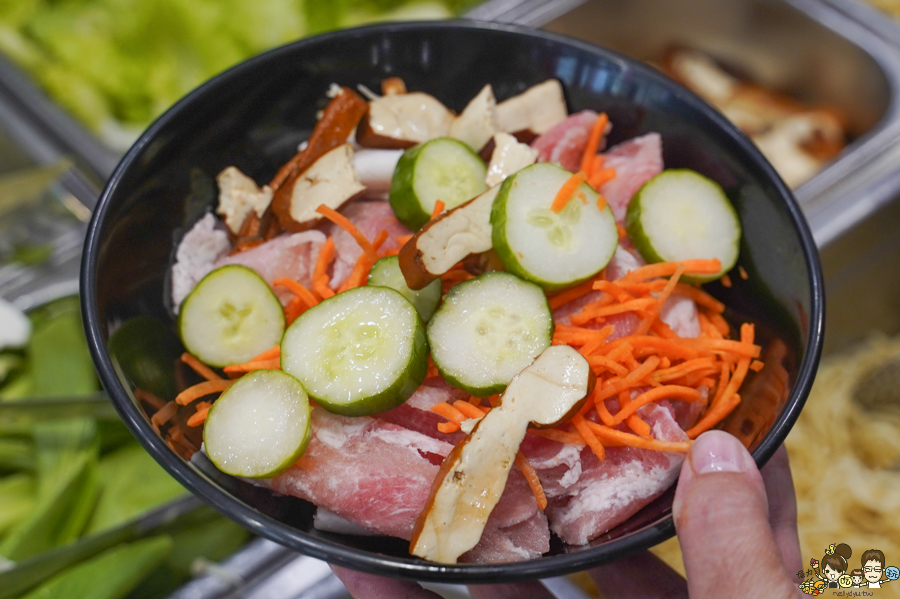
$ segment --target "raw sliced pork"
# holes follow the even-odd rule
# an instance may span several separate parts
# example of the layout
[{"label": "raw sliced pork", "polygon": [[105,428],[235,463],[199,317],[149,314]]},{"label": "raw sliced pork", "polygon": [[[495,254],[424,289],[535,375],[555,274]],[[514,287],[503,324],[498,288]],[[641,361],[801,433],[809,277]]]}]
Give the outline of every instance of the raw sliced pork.
[{"label": "raw sliced pork", "polygon": [[222,229],[216,226],[218,221],[212,213],[207,213],[185,234],[178,246],[176,253],[175,263],[172,268],[172,299],[175,312],[177,313],[181,303],[200,280],[214,268],[215,261],[226,254],[232,248],[227,233]]},{"label": "raw sliced pork", "polygon": [[616,145],[603,154],[605,158],[604,167],[616,169],[616,177],[600,187],[599,191],[605,198],[612,210],[617,222],[623,223],[625,218],[628,206],[633,196],[641,186],[663,170],[662,143],[659,133],[649,133]]},{"label": "raw sliced pork", "polygon": [[580,168],[581,158],[590,136],[591,130],[598,116],[596,112],[589,110],[585,110],[568,117],[534,140],[531,146],[539,151],[537,162],[550,162],[557,163],[570,172],[577,172]]},{"label": "raw sliced pork", "polygon": [[[361,526],[381,534],[409,539],[416,519],[424,508],[441,461],[452,448],[450,444],[378,419],[365,417],[344,418],[315,407],[312,418],[313,436],[303,457],[283,474],[261,482],[276,492],[303,498]],[[549,550],[549,532],[545,518],[523,478],[510,476],[510,480],[495,512],[490,517],[479,545],[463,556],[463,560],[481,562],[514,561],[534,558]]]}]

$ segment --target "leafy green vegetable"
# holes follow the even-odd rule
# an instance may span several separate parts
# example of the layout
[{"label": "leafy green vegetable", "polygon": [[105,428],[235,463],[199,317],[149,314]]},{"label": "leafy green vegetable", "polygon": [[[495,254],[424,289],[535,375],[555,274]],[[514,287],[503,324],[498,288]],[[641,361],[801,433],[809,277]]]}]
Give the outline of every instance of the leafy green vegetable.
[{"label": "leafy green vegetable", "polygon": [[101,459],[99,469],[100,478],[102,483],[102,493],[84,534],[92,534],[108,529],[125,522],[155,507],[186,493],[185,489],[162,468],[141,446],[132,444]]},{"label": "leafy green vegetable", "polygon": [[164,559],[173,547],[173,540],[165,534],[114,548],[106,551],[93,558],[55,576],[39,587],[25,595],[22,599],[116,599],[126,594],[133,588]]},{"label": "leafy green vegetable", "polygon": [[2,509],[0,513],[0,538],[16,522],[25,517],[34,506],[36,497],[36,491],[35,476],[28,474],[17,474],[0,479],[0,505]]}]

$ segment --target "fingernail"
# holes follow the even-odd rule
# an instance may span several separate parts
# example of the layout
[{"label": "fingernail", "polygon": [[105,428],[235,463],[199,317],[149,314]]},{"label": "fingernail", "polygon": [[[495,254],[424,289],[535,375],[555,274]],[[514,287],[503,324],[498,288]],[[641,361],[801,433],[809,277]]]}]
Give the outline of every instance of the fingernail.
[{"label": "fingernail", "polygon": [[744,472],[749,468],[748,460],[749,454],[737,438],[727,433],[720,431],[710,431],[698,437],[690,451],[691,462],[694,472],[698,474],[705,474],[715,472]]}]

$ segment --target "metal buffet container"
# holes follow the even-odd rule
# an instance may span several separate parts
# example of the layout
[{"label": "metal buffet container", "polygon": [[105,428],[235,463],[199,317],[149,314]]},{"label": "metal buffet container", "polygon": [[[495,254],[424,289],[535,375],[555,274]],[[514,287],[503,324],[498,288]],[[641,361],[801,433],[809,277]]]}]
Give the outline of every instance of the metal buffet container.
[{"label": "metal buffet container", "polygon": [[[900,267],[900,192],[900,24],[856,0],[492,0],[470,10],[469,18],[540,27],[603,45],[635,58],[654,61],[672,44],[688,45],[739,66],[758,83],[789,93],[802,100],[836,106],[848,115],[852,141],[830,165],[796,190],[796,195],[808,219],[822,254],[828,298],[827,349],[837,349],[860,339],[870,330],[900,332]],[[59,184],[91,209],[102,181],[111,173],[119,157],[44,95],[27,76],[0,56],[0,125],[16,147],[11,160],[46,166],[70,155],[76,164],[64,174]],[[322,564],[260,539],[223,564],[201,568],[198,578],[175,595],[180,598],[211,599],[221,597],[347,597],[346,593]],[[0,295],[13,296],[23,308],[41,296],[36,281],[19,281],[15,287],[0,285]],[[563,578],[546,583],[559,598],[584,596]],[[55,266],[58,286],[73,276],[74,254]],[[461,588],[442,588],[447,596],[465,596]]]}]

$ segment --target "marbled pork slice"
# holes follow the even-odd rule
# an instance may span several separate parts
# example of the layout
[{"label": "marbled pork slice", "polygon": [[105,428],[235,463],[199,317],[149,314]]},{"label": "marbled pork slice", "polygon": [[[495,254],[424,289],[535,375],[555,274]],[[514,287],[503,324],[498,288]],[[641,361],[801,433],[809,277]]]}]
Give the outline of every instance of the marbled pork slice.
[{"label": "marbled pork slice", "polygon": [[604,153],[604,167],[616,169],[616,177],[600,187],[599,193],[605,197],[618,223],[624,223],[628,206],[633,196],[641,186],[663,170],[662,141],[659,133],[649,133],[615,145]]},{"label": "marbled pork slice", "polygon": [[[305,454],[295,465],[276,477],[260,482],[277,492],[305,499],[361,526],[381,534],[409,539],[416,519],[426,504],[441,459],[453,448],[450,444],[375,418],[345,418],[314,408],[312,417],[313,435]],[[522,483],[509,483],[496,509],[489,519],[480,543],[466,556],[473,561],[516,561],[539,555],[549,549],[549,532],[544,518],[544,534],[523,534],[523,529],[538,523],[525,524],[543,518],[529,489],[522,478]],[[523,546],[518,543],[527,541],[529,545]]]},{"label": "marbled pork slice", "polygon": [[[375,201],[355,200],[342,207],[340,211],[369,241],[373,241],[382,230],[387,230],[389,239],[381,246],[380,251],[390,250],[399,247],[397,237],[407,235],[411,232],[397,219],[388,201]],[[355,239],[343,229],[329,222],[323,228],[325,233],[333,237],[335,245],[335,257],[332,268],[331,286],[336,289],[349,275],[362,251]]]},{"label": "marbled pork slice", "polygon": [[[231,256],[224,257],[216,261],[215,267],[231,264],[243,265],[254,270],[271,286],[274,280],[281,278],[289,278],[309,287],[313,269],[321,247],[325,240],[324,234],[316,229],[298,233],[281,235],[251,249]],[[272,287],[282,303],[287,303],[293,296],[292,292],[280,287]]]},{"label": "marbled pork slice", "polygon": [[172,301],[176,313],[184,299],[202,278],[212,270],[216,261],[226,254],[232,248],[227,233],[223,228],[217,226],[218,221],[212,213],[206,213],[188,231],[181,240],[176,250],[176,258],[171,274]]},{"label": "marbled pork slice", "polygon": [[540,151],[536,162],[549,162],[556,163],[572,173],[579,171],[582,155],[588,142],[592,128],[598,116],[596,112],[588,109],[571,115],[538,137],[532,142],[531,147]]},{"label": "marbled pork slice", "polygon": [[[582,545],[622,523],[661,494],[675,482],[684,457],[682,453],[656,451],[631,447],[607,447],[605,460],[601,463],[588,447],[580,451],[580,474],[563,489],[544,479],[560,474],[551,470],[537,471],[548,496],[547,514],[551,530],[569,545]],[[652,404],[641,409],[639,414],[650,425],[653,438],[665,441],[687,441],[687,436],[666,407]],[[570,472],[577,472],[576,468],[570,468]]]}]

